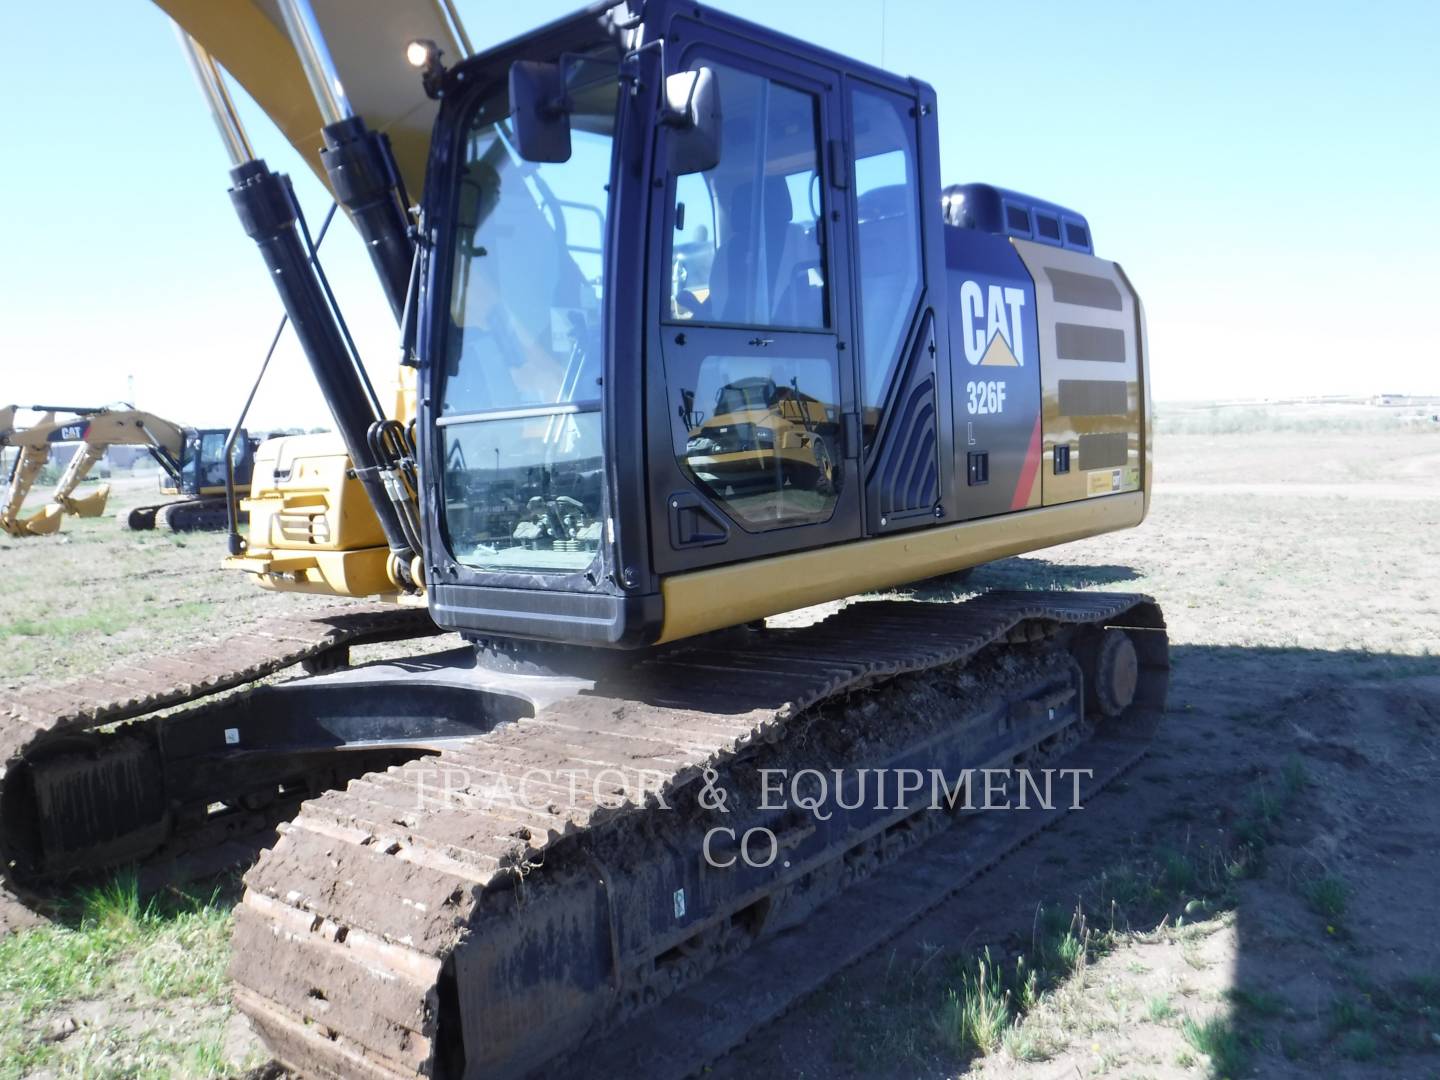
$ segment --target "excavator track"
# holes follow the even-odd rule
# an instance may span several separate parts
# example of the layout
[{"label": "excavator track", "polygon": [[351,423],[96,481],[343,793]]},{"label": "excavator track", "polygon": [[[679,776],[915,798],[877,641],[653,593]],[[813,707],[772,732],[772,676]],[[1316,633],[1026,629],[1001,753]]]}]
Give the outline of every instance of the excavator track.
[{"label": "excavator track", "polygon": [[[181,532],[225,529],[229,521],[224,496],[181,498],[165,503],[139,506],[117,514],[117,519],[122,528],[131,531],[147,531],[157,529],[162,531]],[[245,524],[249,514],[243,510],[238,523]]]},{"label": "excavator track", "polygon": [[[181,532],[225,529],[229,520],[224,497],[209,497],[173,502],[160,508],[155,515],[155,529]],[[237,524],[248,524],[248,513],[242,511]]]},{"label": "excavator track", "polygon": [[[162,718],[156,715],[250,684],[297,664],[315,672],[345,665],[350,646],[423,637],[439,632],[424,610],[387,605],[349,606],[266,620],[242,636],[167,657],[152,657],[61,685],[0,695],[0,886],[30,898],[51,879],[107,869],[123,861],[142,857],[192,831],[191,848],[215,841],[217,832],[146,805],[164,798],[160,759],[154,752],[164,723],[172,739],[206,708]],[[233,836],[240,826],[260,824],[264,816],[227,818],[223,832]],[[66,842],[76,834],[86,837],[84,843]],[[332,774],[321,768],[315,777]]]},{"label": "excavator track", "polygon": [[[280,1061],[309,1075],[382,1078],[553,1074],[685,1076],[703,1068],[837,967],[850,963],[1064,812],[971,814],[976,769],[1076,770],[1075,797],[1087,796],[1143,754],[1164,707],[1169,658],[1162,615],[1148,597],[1118,594],[994,593],[960,604],[860,602],[809,628],[755,631],[746,639],[671,649],[535,709],[533,713],[439,745],[438,753],[365,776],[309,801],[252,869],[236,916],[233,969],[237,1000]],[[760,978],[767,956],[800,966],[787,995]],[[772,802],[771,777],[806,781]],[[931,786],[906,792],[910,775],[929,774]],[[933,785],[938,775],[948,800],[937,809]],[[833,773],[832,800],[820,798],[820,783]],[[762,857],[752,858],[744,837],[755,833]],[[876,776],[873,804],[864,794],[867,773]]]}]

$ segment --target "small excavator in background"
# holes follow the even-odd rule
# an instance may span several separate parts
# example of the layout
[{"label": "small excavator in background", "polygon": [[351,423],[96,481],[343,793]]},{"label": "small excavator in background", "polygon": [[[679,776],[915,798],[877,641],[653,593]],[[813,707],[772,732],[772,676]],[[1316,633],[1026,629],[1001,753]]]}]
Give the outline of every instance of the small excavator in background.
[{"label": "small excavator in background", "polygon": [[[222,528],[227,520],[225,493],[225,448],[230,433],[225,429],[191,429],[125,404],[105,407],[31,406],[41,419],[27,427],[16,427],[17,405],[0,408],[0,449],[11,446],[17,448],[0,499],[0,529],[14,536],[50,535],[58,531],[64,514],[94,518],[104,513],[111,486],[103,484],[85,495],[75,494],[80,484],[111,446],[139,446],[146,449],[163,470],[160,493],[170,498],[117,514],[121,526],[133,530],[167,528],[176,532]],[[58,443],[80,443],[44,508],[24,516],[22,505]],[[257,442],[241,430],[233,443],[234,472],[237,483],[249,483]]]}]

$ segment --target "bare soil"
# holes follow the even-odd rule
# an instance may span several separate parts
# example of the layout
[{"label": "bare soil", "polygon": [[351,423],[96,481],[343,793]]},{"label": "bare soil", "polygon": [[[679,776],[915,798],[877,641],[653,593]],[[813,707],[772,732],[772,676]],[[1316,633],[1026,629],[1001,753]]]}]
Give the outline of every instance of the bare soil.
[{"label": "bare soil", "polygon": [[[1152,514],[1142,528],[980,568],[971,578],[929,581],[903,593],[920,602],[947,602],[989,588],[1079,588],[1146,592],[1159,600],[1169,621],[1174,663],[1169,712],[1151,755],[1106,794],[1032,843],[882,952],[862,962],[712,1069],[712,1076],[922,1077],[1417,1076],[1440,1075],[1440,861],[1433,842],[1440,825],[1440,572],[1429,549],[1440,525],[1440,435],[1356,431],[1167,436],[1160,445]],[[91,672],[125,656],[239,630],[283,604],[309,605],[310,597],[274,597],[216,569],[225,542],[219,534],[194,534],[181,541],[119,534],[110,520],[66,523],[68,540],[0,541],[12,606],[0,623],[0,685],[25,686]],[[1079,908],[1106,946],[1040,996],[1002,1046],[984,1054],[953,1044],[937,1028],[951,969],[986,948],[1006,962],[1033,942],[1039,910]],[[222,1036],[226,1059],[239,1068],[257,1048],[225,1010],[196,1010],[197,1038]],[[1191,866],[1197,880],[1170,881],[1163,896],[1126,894],[1116,883],[1155,863]],[[127,1023],[137,1007],[132,993],[125,1002],[87,1001],[72,1011],[83,1035]],[[1255,857],[1217,877],[1215,866],[1233,867],[1257,801],[1278,807]],[[1216,1019],[1234,1036],[1234,1054],[1207,1055],[1187,1026]]]},{"label": "bare soil", "polygon": [[[1440,823],[1440,568],[1426,550],[1440,519],[1440,440],[1433,435],[1368,434],[1170,436],[1161,444],[1152,514],[1141,529],[983,568],[967,582],[930,581],[912,592],[930,602],[989,587],[1121,588],[1159,597],[1169,622],[1174,666],[1168,714],[1151,753],[1128,777],[800,1007],[715,1068],[711,1076],[1088,1078],[1235,1075],[1185,1040],[1184,1022],[1218,1020],[1234,1033],[1243,1076],[1440,1077],[1440,860],[1433,841]],[[1071,912],[1080,906],[1093,929],[1114,930],[1113,946],[1055,989],[1024,1017],[1006,1046],[986,1055],[949,1046],[939,1032],[945,964],[989,950],[998,964],[1029,950],[1041,907]],[[1268,792],[1284,804],[1262,856],[1217,899],[1169,904],[1104,904],[1107,878],[1176,855],[1199,867],[1234,850],[1255,799]],[[1344,911],[1316,910],[1317,882],[1339,881]],[[1305,780],[1293,800],[1279,800],[1286,771]]]}]

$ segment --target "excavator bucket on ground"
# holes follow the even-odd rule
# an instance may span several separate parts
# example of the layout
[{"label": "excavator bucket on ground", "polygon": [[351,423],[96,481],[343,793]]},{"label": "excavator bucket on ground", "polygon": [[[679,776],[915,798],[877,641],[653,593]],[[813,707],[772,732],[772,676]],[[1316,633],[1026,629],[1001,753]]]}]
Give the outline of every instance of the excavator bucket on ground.
[{"label": "excavator bucket on ground", "polygon": [[83,496],[73,496],[66,500],[63,510],[83,518],[87,518],[103,516],[111,489],[109,484],[101,484],[95,491]]},{"label": "excavator bucket on ground", "polygon": [[45,507],[18,521],[13,531],[13,535],[27,535],[38,536],[51,535],[59,531],[65,509],[56,503],[49,503]]}]

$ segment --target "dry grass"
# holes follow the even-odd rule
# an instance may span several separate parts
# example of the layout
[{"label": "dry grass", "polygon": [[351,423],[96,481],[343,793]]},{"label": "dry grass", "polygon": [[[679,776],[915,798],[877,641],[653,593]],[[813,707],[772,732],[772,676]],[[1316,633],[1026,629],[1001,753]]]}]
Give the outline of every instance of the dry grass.
[{"label": "dry grass", "polygon": [[218,571],[226,547],[223,533],[130,532],[119,529],[114,513],[159,498],[152,480],[115,480],[106,516],[87,519],[67,517],[56,536],[19,538],[0,534],[0,566],[5,574],[6,606],[0,614],[0,689],[22,689],[30,685],[61,681],[102,670],[131,657],[162,653],[222,637],[285,608],[327,607],[325,598],[266,594],[241,574]]}]

